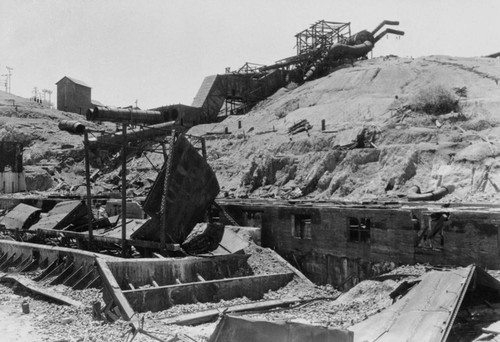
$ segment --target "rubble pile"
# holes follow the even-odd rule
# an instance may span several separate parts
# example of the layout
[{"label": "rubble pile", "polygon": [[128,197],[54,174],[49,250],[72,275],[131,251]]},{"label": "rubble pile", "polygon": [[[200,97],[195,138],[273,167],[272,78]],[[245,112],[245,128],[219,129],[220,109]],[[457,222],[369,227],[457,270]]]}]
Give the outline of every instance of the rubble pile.
[{"label": "rubble pile", "polygon": [[120,340],[129,323],[123,321],[119,321],[113,324],[109,324],[104,321],[97,321],[92,318],[92,303],[96,301],[101,301],[101,293],[95,289],[91,289],[80,291],[74,291],[66,289],[61,285],[58,289],[64,294],[82,302],[85,304],[85,308],[76,308],[53,303],[47,302],[46,298],[31,293],[16,287],[10,287],[0,284],[0,297],[1,305],[9,309],[11,313],[21,312],[22,303],[28,303],[29,307],[29,311],[28,315],[37,335],[44,340],[53,341],[81,342],[114,341]]}]

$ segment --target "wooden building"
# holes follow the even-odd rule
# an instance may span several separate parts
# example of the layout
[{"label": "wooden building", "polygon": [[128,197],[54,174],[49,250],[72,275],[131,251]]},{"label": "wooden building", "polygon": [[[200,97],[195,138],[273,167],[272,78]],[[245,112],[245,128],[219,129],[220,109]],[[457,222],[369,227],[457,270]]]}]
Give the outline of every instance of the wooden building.
[{"label": "wooden building", "polygon": [[479,266],[492,269],[500,269],[500,209],[486,206],[444,207],[438,204],[349,205],[341,205],[333,203],[291,203],[283,201],[244,201],[218,200],[219,204],[241,225],[261,226],[262,246],[272,248],[301,270],[314,282],[320,284],[328,283],[347,290],[362,280],[375,277],[400,265],[422,263],[437,265],[465,266],[474,263]]},{"label": "wooden building", "polygon": [[89,108],[92,108],[91,95],[91,87],[81,81],[65,76],[56,83],[57,87],[57,109],[63,111],[72,112],[84,115]]}]

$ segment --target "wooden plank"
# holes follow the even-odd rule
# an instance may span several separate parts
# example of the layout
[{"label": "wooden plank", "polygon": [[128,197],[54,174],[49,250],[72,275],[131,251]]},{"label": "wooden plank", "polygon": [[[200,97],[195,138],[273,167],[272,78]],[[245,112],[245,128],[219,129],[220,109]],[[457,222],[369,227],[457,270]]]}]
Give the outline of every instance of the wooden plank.
[{"label": "wooden plank", "polygon": [[188,325],[195,325],[209,322],[217,318],[222,313],[232,313],[250,311],[256,311],[272,309],[271,308],[288,306],[292,304],[307,301],[296,297],[289,298],[280,300],[271,300],[238,305],[214,309],[181,315],[160,320],[165,324]]},{"label": "wooden plank", "polygon": [[122,291],[115,278],[105,261],[100,258],[96,258],[98,269],[104,284],[106,286],[114,301],[119,307],[122,314],[123,319],[129,321],[133,317],[135,313],[125,296],[123,295]]},{"label": "wooden plank", "polygon": [[42,288],[37,285],[34,281],[30,279],[20,275],[9,275],[2,277],[2,281],[6,280],[10,280],[14,281],[29,290],[33,292],[52,299],[56,301],[67,305],[71,305],[77,307],[84,307],[84,304],[78,301],[76,301],[68,297],[55,292],[47,288]]}]

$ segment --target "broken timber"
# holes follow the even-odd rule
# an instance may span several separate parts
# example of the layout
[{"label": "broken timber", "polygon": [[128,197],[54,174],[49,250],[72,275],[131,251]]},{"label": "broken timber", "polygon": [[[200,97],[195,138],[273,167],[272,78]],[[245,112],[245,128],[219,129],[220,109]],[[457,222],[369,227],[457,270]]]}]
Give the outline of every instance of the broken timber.
[{"label": "broken timber", "polygon": [[1,281],[14,281],[30,291],[51,299],[60,303],[73,306],[80,308],[84,306],[83,303],[74,300],[68,297],[55,292],[47,288],[43,288],[39,286],[37,286],[36,282],[32,280],[21,275],[7,274],[0,278]]},{"label": "broken timber", "polygon": [[[52,229],[44,229],[40,228],[35,231],[41,235],[52,236],[58,236],[77,239],[85,240],[89,240],[89,233],[83,232],[64,231]],[[126,245],[146,248],[153,249],[160,249],[160,243],[152,241],[141,240],[133,239],[126,239]],[[123,239],[115,237],[98,235],[94,234],[93,237],[93,241],[98,243],[113,244],[120,245]],[[169,251],[179,251],[181,247],[177,244],[167,244],[165,248]]]},{"label": "broken timber", "polygon": [[108,293],[112,298],[114,302],[119,308],[121,313],[124,320],[131,320],[135,313],[127,300],[124,296],[116,280],[108,266],[104,260],[97,258],[96,261],[102,279],[106,289]]},{"label": "broken timber", "polygon": [[214,320],[222,313],[231,313],[266,310],[278,307],[284,307],[289,306],[292,304],[303,302],[300,298],[295,297],[281,300],[272,300],[226,307],[181,315],[161,320],[165,324],[188,325],[196,325],[206,323]]}]

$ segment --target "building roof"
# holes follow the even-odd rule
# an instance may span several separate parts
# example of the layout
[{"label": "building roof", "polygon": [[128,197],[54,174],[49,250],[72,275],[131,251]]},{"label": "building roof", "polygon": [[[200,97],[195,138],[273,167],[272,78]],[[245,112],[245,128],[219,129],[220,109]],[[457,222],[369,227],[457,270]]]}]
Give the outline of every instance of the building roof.
[{"label": "building roof", "polygon": [[56,81],[56,85],[61,82],[64,78],[66,78],[73,82],[74,83],[78,84],[85,87],[92,88],[84,82],[71,77],[65,76],[57,82]]}]

